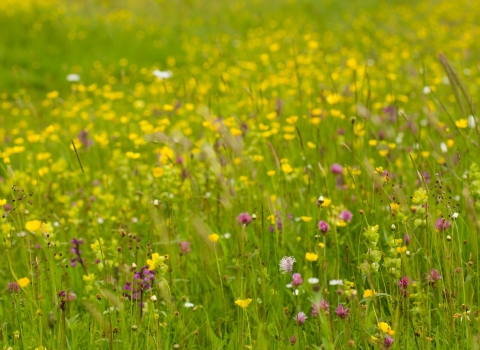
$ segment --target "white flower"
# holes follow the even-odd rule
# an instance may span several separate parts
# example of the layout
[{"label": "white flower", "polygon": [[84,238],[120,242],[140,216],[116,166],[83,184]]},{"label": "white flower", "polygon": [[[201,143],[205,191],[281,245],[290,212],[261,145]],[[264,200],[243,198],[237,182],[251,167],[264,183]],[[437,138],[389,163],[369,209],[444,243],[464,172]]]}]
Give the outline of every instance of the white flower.
[{"label": "white flower", "polygon": [[168,79],[172,77],[173,76],[172,72],[168,70],[166,71],[161,71],[157,69],[153,71],[153,75],[158,78],[161,79]]},{"label": "white flower", "polygon": [[280,262],[279,266],[282,273],[292,272],[293,268],[293,265],[296,261],[294,257],[283,257]]},{"label": "white flower", "polygon": [[150,299],[152,302],[156,302],[157,301],[157,297],[154,295],[150,297]]},{"label": "white flower", "polygon": [[134,269],[138,266],[134,263],[132,263],[131,266],[132,269]]},{"label": "white flower", "polygon": [[321,196],[318,198],[318,202],[321,204],[325,203],[324,202],[324,198],[325,197]]},{"label": "white flower", "polygon": [[329,281],[329,285],[343,285],[343,280],[339,279],[335,280],[331,280]]},{"label": "white flower", "polygon": [[97,220],[97,221],[99,224],[103,224],[104,222],[103,218],[99,217]]},{"label": "white flower", "polygon": [[222,236],[226,239],[228,239],[232,236],[231,235],[230,233],[226,233]]},{"label": "white flower", "polygon": [[287,283],[286,288],[292,288],[292,284],[288,284]]},{"label": "white flower", "polygon": [[160,200],[157,199],[153,200],[153,202],[154,206],[158,206],[159,205],[159,201]]},{"label": "white flower", "polygon": [[455,220],[458,218],[459,214],[459,213],[456,212],[452,214],[452,219]]},{"label": "white flower", "polygon": [[423,93],[426,95],[430,93],[431,92],[431,88],[429,86],[425,86],[423,89]]},{"label": "white flower", "polygon": [[475,117],[473,115],[469,115],[468,118],[468,126],[472,129],[474,129],[476,125],[475,121]]},{"label": "white flower", "polygon": [[189,308],[193,307],[195,305],[193,303],[187,302],[184,304],[184,307]]},{"label": "white flower", "polygon": [[138,218],[134,217],[133,216],[132,221],[133,223],[137,223],[138,222]]},{"label": "white flower", "polygon": [[299,294],[299,290],[297,289],[296,288],[293,292],[294,295],[298,295]]},{"label": "white flower", "polygon": [[310,284],[316,284],[320,281],[319,280],[318,278],[311,277],[313,278],[309,278],[308,281]]},{"label": "white flower", "polygon": [[66,78],[67,81],[70,82],[79,82],[81,78],[80,75],[73,73],[72,74],[68,74]]},{"label": "white flower", "polygon": [[441,142],[440,145],[441,150],[443,153],[447,153],[448,149],[447,145],[443,142]]}]

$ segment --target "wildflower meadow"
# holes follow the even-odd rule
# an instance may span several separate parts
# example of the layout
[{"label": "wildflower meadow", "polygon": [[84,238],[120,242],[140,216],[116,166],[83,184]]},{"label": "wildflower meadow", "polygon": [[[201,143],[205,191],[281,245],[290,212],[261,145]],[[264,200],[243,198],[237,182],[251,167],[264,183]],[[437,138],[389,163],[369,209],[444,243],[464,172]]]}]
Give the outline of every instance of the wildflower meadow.
[{"label": "wildflower meadow", "polygon": [[480,2],[467,0],[364,0],[225,0],[0,0],[0,232],[0,349],[109,349],[330,349],[480,349],[480,278],[479,274],[480,192],[480,119],[475,109],[480,95]]}]

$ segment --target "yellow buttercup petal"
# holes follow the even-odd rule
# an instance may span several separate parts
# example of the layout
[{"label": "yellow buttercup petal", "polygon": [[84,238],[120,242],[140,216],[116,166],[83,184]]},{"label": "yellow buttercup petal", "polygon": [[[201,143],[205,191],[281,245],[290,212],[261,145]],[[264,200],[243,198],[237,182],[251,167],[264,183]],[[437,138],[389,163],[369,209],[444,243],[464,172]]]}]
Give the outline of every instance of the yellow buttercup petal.
[{"label": "yellow buttercup petal", "polygon": [[236,304],[241,307],[244,308],[248,307],[252,301],[252,299],[247,299],[243,300],[239,299],[240,300],[236,300],[235,303]]}]

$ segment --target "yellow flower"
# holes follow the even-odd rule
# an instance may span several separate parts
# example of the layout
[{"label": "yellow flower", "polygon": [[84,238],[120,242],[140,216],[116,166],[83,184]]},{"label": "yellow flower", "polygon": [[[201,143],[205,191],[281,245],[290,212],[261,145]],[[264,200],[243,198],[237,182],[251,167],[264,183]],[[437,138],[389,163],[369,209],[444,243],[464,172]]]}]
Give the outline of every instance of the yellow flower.
[{"label": "yellow flower", "polygon": [[0,206],[4,206],[7,202],[7,200],[5,199],[1,199],[0,202]]},{"label": "yellow flower", "polygon": [[41,226],[41,221],[37,220],[33,220],[31,221],[27,221],[25,225],[26,230],[31,231],[37,231]]},{"label": "yellow flower", "polygon": [[219,237],[219,235],[214,233],[209,235],[208,234],[208,239],[212,242],[214,243],[218,241]]},{"label": "yellow flower", "polygon": [[236,304],[241,307],[244,308],[248,307],[252,301],[252,299],[247,299],[243,300],[239,299],[240,300],[236,300],[235,303]]},{"label": "yellow flower", "polygon": [[140,153],[136,153],[129,151],[130,152],[126,152],[126,157],[132,159],[138,159],[140,157]]},{"label": "yellow flower", "polygon": [[400,205],[396,203],[392,202],[390,205],[391,210],[394,211],[398,211],[398,210],[400,207]]},{"label": "yellow flower", "polygon": [[386,333],[391,330],[390,325],[389,327],[388,323],[384,322],[379,322],[377,325],[380,330],[385,333]]},{"label": "yellow flower", "polygon": [[455,125],[459,128],[464,129],[462,128],[467,128],[468,126],[468,119],[461,119],[456,121],[455,120]]},{"label": "yellow flower", "polygon": [[301,219],[305,222],[310,222],[312,219],[312,217],[302,216]]},{"label": "yellow flower", "polygon": [[18,281],[18,285],[23,288],[26,288],[30,283],[30,282],[29,278],[25,277],[24,278],[20,278]]},{"label": "yellow flower", "polygon": [[292,172],[293,170],[293,168],[289,165],[291,164],[285,163],[281,166],[283,172],[287,174]]},{"label": "yellow flower", "polygon": [[153,176],[156,178],[161,177],[164,173],[164,172],[163,168],[157,167],[156,166],[153,170]]},{"label": "yellow flower", "polygon": [[167,255],[160,256],[158,253],[154,253],[153,255],[152,253],[152,259],[147,259],[148,270],[150,271],[155,270],[155,269],[164,265],[164,261],[170,257]]},{"label": "yellow flower", "polygon": [[319,243],[318,246],[323,249],[324,247],[325,249],[325,244],[323,243]]},{"label": "yellow flower", "polygon": [[276,174],[275,170],[271,170],[267,172],[267,175],[271,177],[275,175]]},{"label": "yellow flower", "polygon": [[366,289],[363,295],[363,298],[366,298],[374,296],[376,293],[374,289],[370,290],[371,289],[367,289],[367,291]]},{"label": "yellow flower", "polygon": [[87,282],[88,283],[90,283],[95,281],[95,275],[92,273],[91,273],[87,275],[83,275],[83,280]]},{"label": "yellow flower", "polygon": [[307,261],[317,261],[318,259],[318,255],[314,253],[312,253],[306,252],[306,253],[305,257]]},{"label": "yellow flower", "polygon": [[51,92],[50,92],[46,94],[47,98],[52,100],[58,98],[59,94],[59,92],[57,91],[53,91]]},{"label": "yellow flower", "polygon": [[325,198],[324,197],[324,201],[321,205],[321,207],[325,208],[329,206],[331,203],[331,199]]}]

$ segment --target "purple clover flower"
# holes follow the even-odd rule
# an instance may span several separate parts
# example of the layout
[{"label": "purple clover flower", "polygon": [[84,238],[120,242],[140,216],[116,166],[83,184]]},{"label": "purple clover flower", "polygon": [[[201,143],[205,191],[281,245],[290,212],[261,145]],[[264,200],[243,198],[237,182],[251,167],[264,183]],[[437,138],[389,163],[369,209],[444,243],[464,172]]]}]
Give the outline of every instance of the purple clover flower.
[{"label": "purple clover flower", "polygon": [[339,216],[340,219],[346,222],[350,222],[353,216],[351,212],[347,210],[345,210],[341,212]]},{"label": "purple clover flower", "polygon": [[298,288],[303,282],[301,275],[302,274],[296,273],[295,272],[292,276],[292,280],[291,284],[295,287]]},{"label": "purple clover flower", "polygon": [[317,306],[316,302],[312,304],[312,316],[315,317],[319,314],[320,311],[324,311],[327,316],[329,313],[329,303],[322,299]]},{"label": "purple clover flower", "polygon": [[305,322],[306,318],[307,318],[304,312],[299,312],[297,316],[294,317],[294,320],[299,324],[297,325],[302,326]]},{"label": "purple clover flower", "polygon": [[250,224],[252,220],[252,217],[248,214],[250,213],[246,212],[244,213],[240,213],[237,218],[237,222],[238,220],[239,224],[244,225],[246,226]]},{"label": "purple clover flower", "polygon": [[318,227],[320,231],[324,234],[326,234],[329,230],[329,226],[325,221],[321,220],[318,224]]},{"label": "purple clover flower", "polygon": [[338,317],[342,319],[346,319],[349,315],[349,309],[348,307],[344,307],[343,304],[339,304],[335,312]]}]

